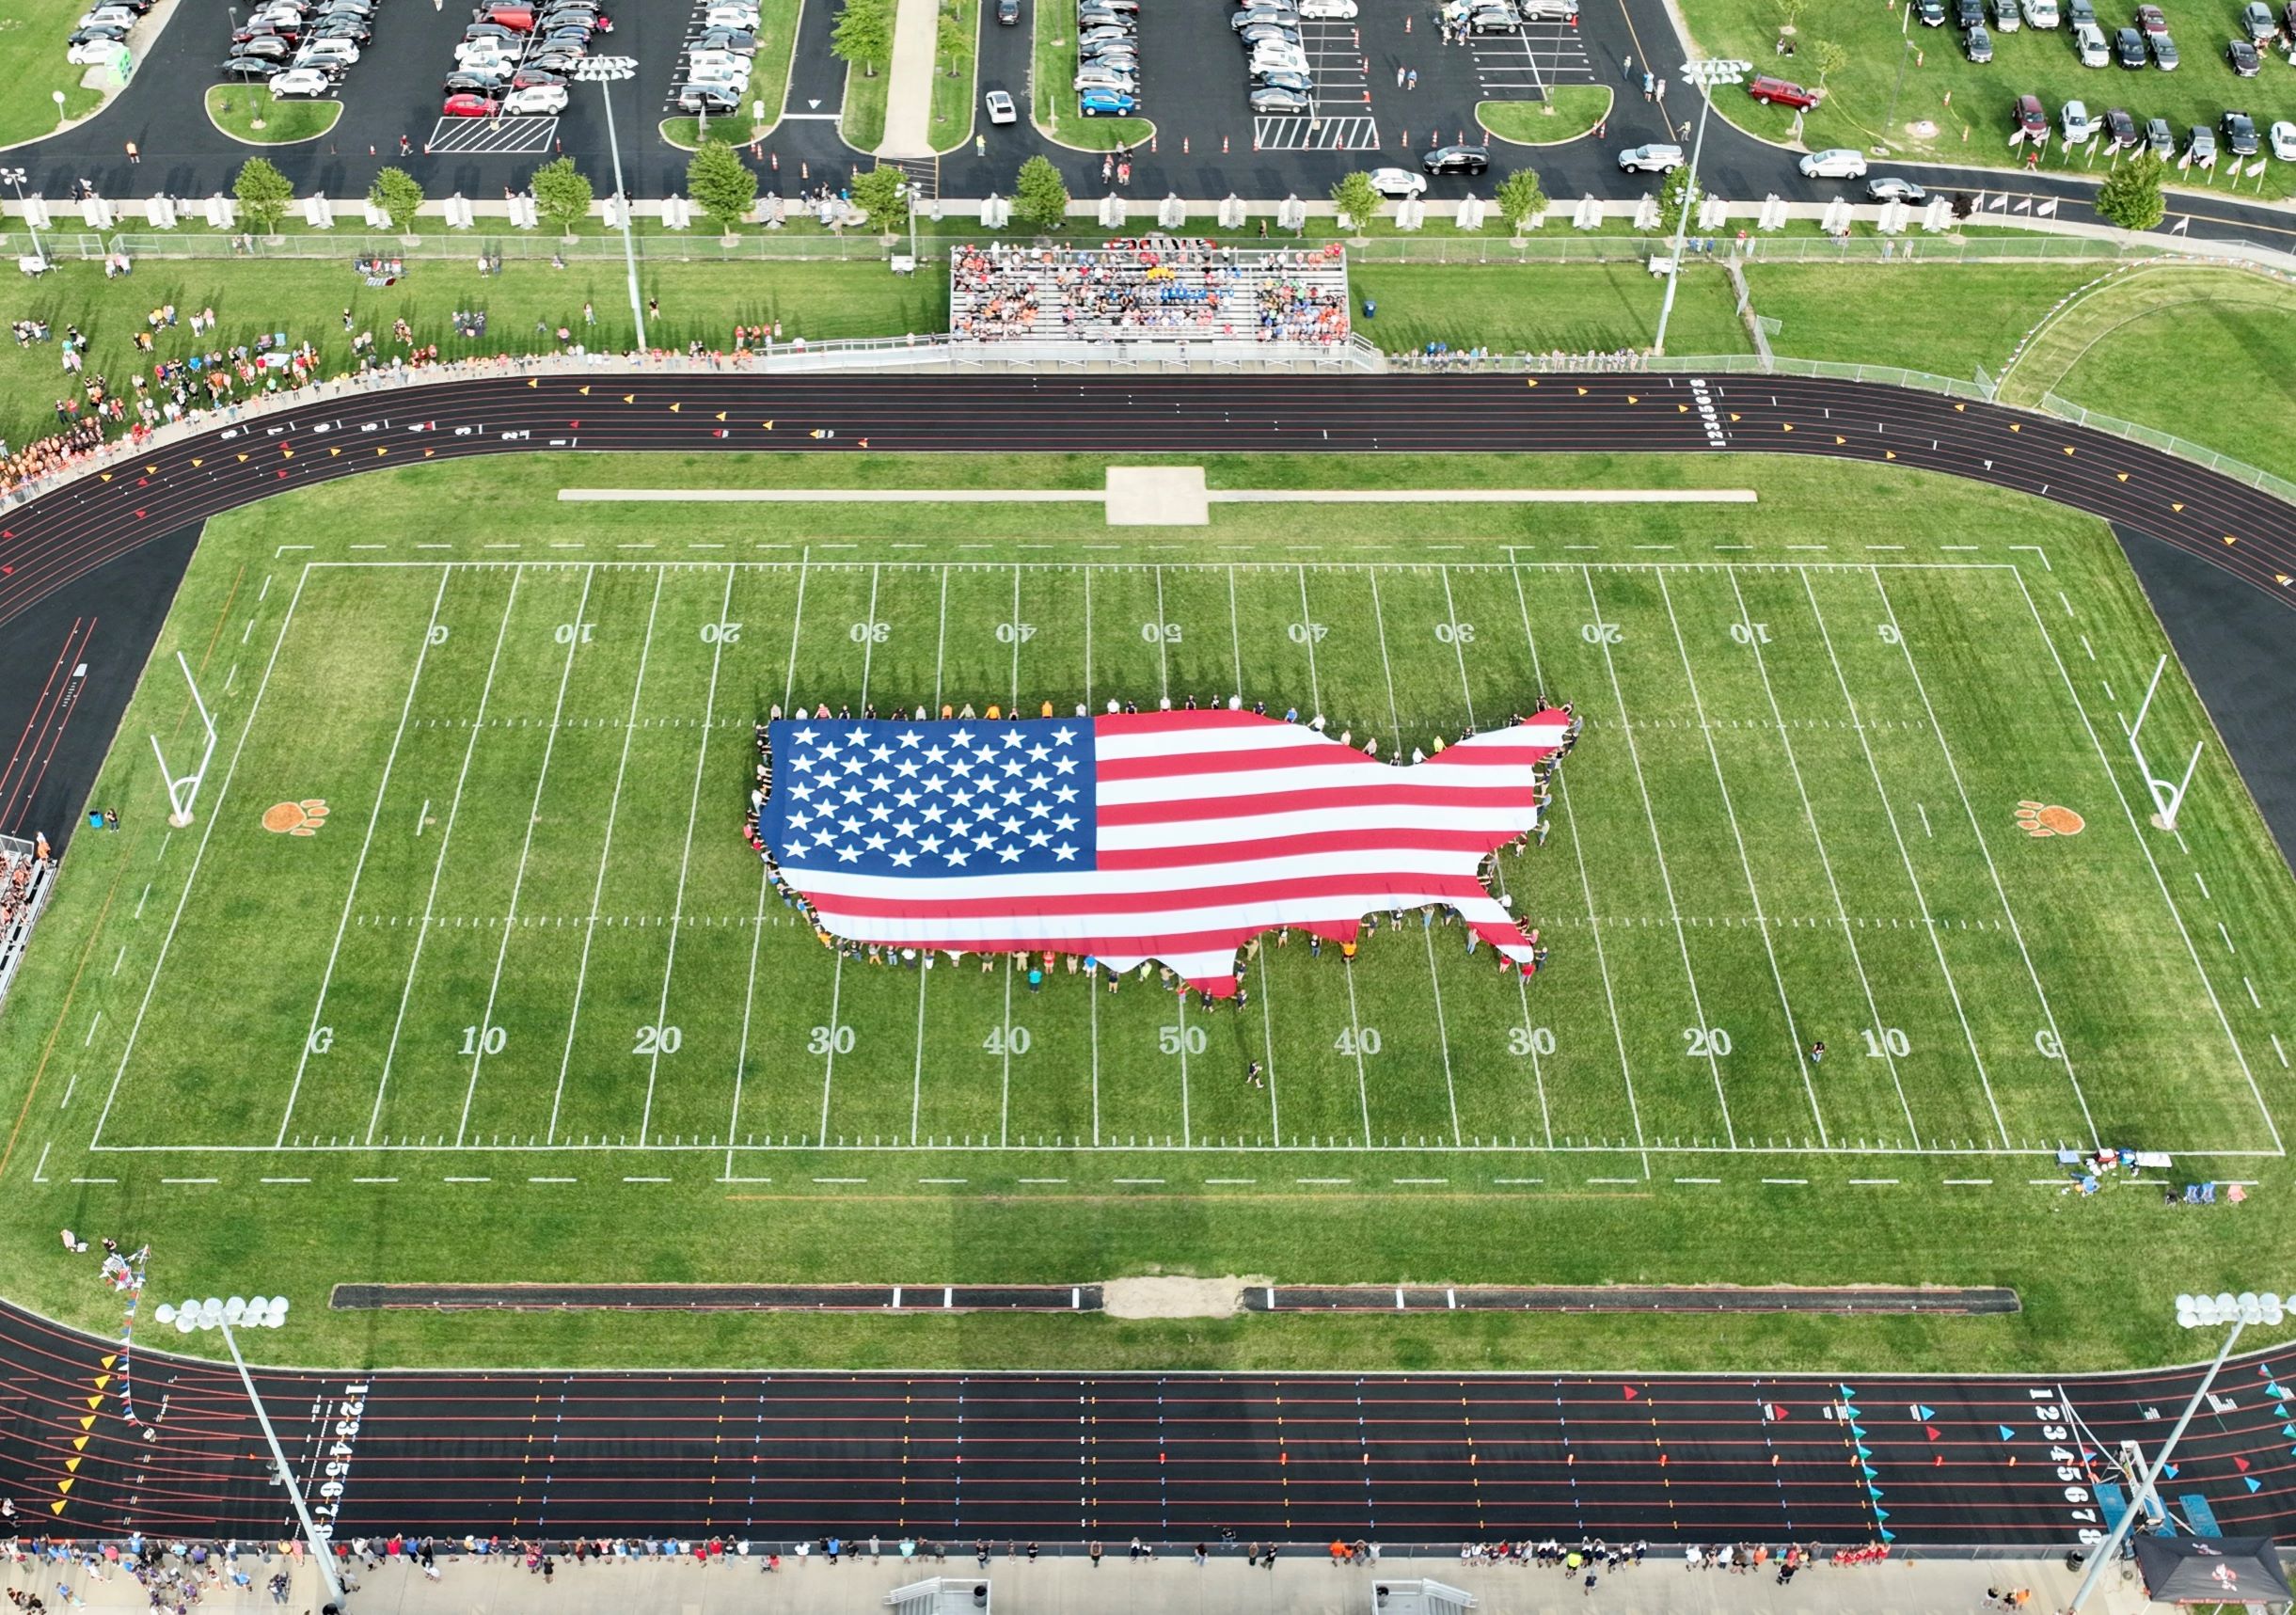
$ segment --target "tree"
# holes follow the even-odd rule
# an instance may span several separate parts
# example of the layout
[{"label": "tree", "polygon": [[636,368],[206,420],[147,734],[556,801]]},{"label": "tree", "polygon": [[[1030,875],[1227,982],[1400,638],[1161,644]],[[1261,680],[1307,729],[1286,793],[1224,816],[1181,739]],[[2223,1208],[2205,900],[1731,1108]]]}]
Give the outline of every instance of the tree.
[{"label": "tree", "polygon": [[424,200],[424,192],[420,182],[401,168],[392,166],[382,169],[371,186],[366,199],[388,216],[394,230],[401,235],[410,234],[418,213]]},{"label": "tree", "polygon": [[577,224],[588,217],[594,197],[593,185],[569,158],[561,157],[536,170],[530,184],[540,215],[559,227],[562,234],[571,235]]},{"label": "tree", "polygon": [[853,180],[850,189],[853,201],[867,214],[872,223],[882,231],[894,230],[903,211],[906,176],[898,168],[879,166],[860,174]]},{"label": "tree", "polygon": [[1535,172],[1528,168],[1510,172],[1497,185],[1495,196],[1501,214],[1516,235],[1521,235],[1530,218],[1548,206],[1548,199]]},{"label": "tree", "polygon": [[1057,168],[1043,156],[1033,156],[1022,164],[1016,177],[1014,207],[1020,220],[1041,233],[1053,233],[1064,228],[1070,196]]},{"label": "tree", "polygon": [[1660,233],[1671,236],[1680,223],[1686,206],[1690,183],[1689,170],[1686,167],[1677,167],[1667,174],[1658,194],[1660,209]]},{"label": "tree", "polygon": [[1367,230],[1377,212],[1381,199],[1367,172],[1355,171],[1344,175],[1331,189],[1330,198],[1337,210],[1347,217],[1359,233]]},{"label": "tree", "polygon": [[2131,162],[2114,166],[2101,183],[2095,205],[2100,216],[2127,230],[2148,230],[2157,228],[2164,216],[2165,203],[2162,189],[2164,164],[2152,152],[2145,152]]},{"label": "tree", "polygon": [[1845,46],[1830,40],[1813,40],[1810,46],[1812,58],[1816,68],[1816,87],[1823,88],[1829,75],[1846,66],[1849,54]]},{"label": "tree", "polygon": [[265,235],[275,235],[293,199],[293,184],[276,166],[262,157],[253,157],[242,164],[233,183],[233,195],[251,221],[261,226]]},{"label": "tree", "polygon": [[757,177],[725,141],[712,138],[698,148],[687,165],[687,192],[720,227],[724,234],[734,233],[754,201],[757,190]]},{"label": "tree", "polygon": [[1797,31],[1798,21],[1806,8],[1807,0],[1772,0],[1771,9],[1777,20],[1778,31],[1781,38],[1789,37]]},{"label": "tree", "polygon": [[831,53],[848,64],[862,66],[865,76],[875,77],[879,64],[889,59],[893,36],[893,18],[887,0],[847,0],[839,12],[832,33]]}]

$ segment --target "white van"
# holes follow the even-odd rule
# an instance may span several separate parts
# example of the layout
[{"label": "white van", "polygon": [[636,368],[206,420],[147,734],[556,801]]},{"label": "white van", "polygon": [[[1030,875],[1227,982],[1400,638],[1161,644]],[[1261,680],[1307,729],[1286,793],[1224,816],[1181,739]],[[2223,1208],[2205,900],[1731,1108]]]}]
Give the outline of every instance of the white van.
[{"label": "white van", "polygon": [[2061,19],[2056,0],[2021,0],[2021,8],[2025,24],[2035,28],[2052,29],[2060,25]]}]

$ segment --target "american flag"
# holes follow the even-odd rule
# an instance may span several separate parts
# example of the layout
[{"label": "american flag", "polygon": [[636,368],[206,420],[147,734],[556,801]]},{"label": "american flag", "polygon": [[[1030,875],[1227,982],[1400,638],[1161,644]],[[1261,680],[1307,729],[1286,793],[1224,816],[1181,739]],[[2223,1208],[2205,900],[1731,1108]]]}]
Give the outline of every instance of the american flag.
[{"label": "american flag", "polygon": [[759,831],[787,883],[812,902],[825,930],[856,942],[967,952],[1051,951],[1086,955],[1117,971],[1155,959],[1215,997],[1233,993],[1238,948],[1255,934],[1298,926],[1336,942],[1353,941],[1365,912],[1436,903],[1450,907],[1507,958],[1528,966],[1532,951],[1513,917],[1480,882],[1483,856],[1534,828],[1536,768],[1561,746],[1569,720],[1559,710],[1455,742],[1425,761],[1398,768],[1302,725],[1230,709],[995,720],[776,720],[768,728],[775,779]]}]

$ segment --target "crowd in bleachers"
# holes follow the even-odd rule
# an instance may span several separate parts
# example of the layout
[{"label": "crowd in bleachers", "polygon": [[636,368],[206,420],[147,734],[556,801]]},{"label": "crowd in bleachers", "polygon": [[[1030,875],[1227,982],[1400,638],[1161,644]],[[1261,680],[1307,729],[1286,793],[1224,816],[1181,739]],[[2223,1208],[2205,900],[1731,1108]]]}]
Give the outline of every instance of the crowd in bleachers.
[{"label": "crowd in bleachers", "polygon": [[1327,344],[1345,340],[1350,329],[1345,258],[1338,246],[1261,251],[1237,248],[1204,240],[1154,236],[1111,241],[1095,249],[998,243],[959,246],[952,251],[952,330],[959,340],[1233,340]]},{"label": "crowd in bleachers", "polygon": [[0,996],[4,993],[29,939],[32,925],[43,902],[55,871],[44,838],[32,848],[16,842],[0,842]]}]

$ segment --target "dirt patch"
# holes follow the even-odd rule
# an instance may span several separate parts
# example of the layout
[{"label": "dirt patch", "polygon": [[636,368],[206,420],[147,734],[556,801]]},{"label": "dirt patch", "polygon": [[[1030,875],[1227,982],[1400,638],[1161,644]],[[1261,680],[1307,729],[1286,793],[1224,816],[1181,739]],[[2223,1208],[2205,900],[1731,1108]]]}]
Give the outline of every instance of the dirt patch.
[{"label": "dirt patch", "polygon": [[1243,1290],[1248,1286],[1265,1286],[1269,1281],[1263,1278],[1229,1276],[1215,1277],[1157,1276],[1109,1280],[1101,1286],[1104,1313],[1116,1318],[1228,1318],[1240,1311]]}]

